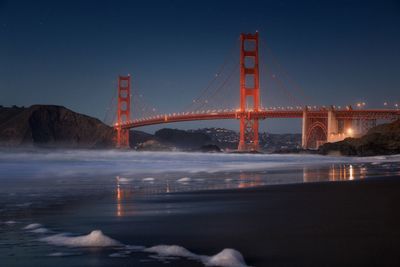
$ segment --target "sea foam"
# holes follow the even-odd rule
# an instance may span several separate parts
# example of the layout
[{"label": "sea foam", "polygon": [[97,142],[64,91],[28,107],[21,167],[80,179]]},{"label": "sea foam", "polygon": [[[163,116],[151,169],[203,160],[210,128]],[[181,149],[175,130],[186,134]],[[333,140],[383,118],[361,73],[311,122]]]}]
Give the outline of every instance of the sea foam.
[{"label": "sea foam", "polygon": [[[47,236],[39,239],[41,241],[46,242],[52,245],[70,247],[113,247],[119,250],[118,252],[110,254],[109,257],[117,258],[119,257],[123,258],[126,257],[133,252],[145,252],[157,255],[156,258],[162,261],[166,259],[174,259],[171,257],[181,257],[201,262],[206,266],[233,267],[249,267],[245,262],[241,253],[233,249],[228,248],[224,249],[219,253],[213,256],[201,255],[196,254],[181,246],[175,245],[158,245],[147,248],[143,246],[124,245],[120,242],[107,236],[100,230],[93,230],[92,232],[86,235],[76,236],[71,236],[64,233]],[[49,231],[40,224],[34,223],[27,226],[23,229],[32,230],[32,232],[40,233]],[[54,257],[70,256],[72,254],[61,252],[56,252],[47,255]]]},{"label": "sea foam", "polygon": [[59,246],[76,247],[108,247],[121,246],[121,243],[105,235],[99,230],[95,230],[87,235],[77,236],[69,236],[65,234],[57,234],[42,238],[39,240],[46,242],[50,244]]},{"label": "sea foam", "polygon": [[183,177],[179,179],[178,178],[177,182],[184,183],[186,183],[191,181],[191,178],[189,177]]},{"label": "sea foam", "polygon": [[131,182],[132,180],[133,179],[122,177],[117,177],[117,181],[122,184],[126,184]]},{"label": "sea foam", "polygon": [[243,257],[241,253],[236,250],[228,248],[224,249],[219,253],[213,256],[201,256],[201,260],[205,266],[210,266],[233,267],[248,267],[245,262]]},{"label": "sea foam", "polygon": [[13,225],[19,223],[13,220],[8,220],[10,221],[5,221],[4,224],[11,225]]},{"label": "sea foam", "polygon": [[24,227],[23,229],[26,230],[33,230],[39,228],[43,227],[42,226],[41,224],[37,223],[33,223],[31,224],[30,224]]},{"label": "sea foam", "polygon": [[144,252],[155,253],[161,257],[169,257],[173,256],[178,257],[182,257],[195,260],[202,262],[206,266],[232,267],[249,267],[245,262],[243,257],[241,253],[236,250],[228,248],[224,249],[217,254],[212,256],[200,255],[191,252],[185,248],[180,246],[174,245],[158,245],[145,249],[144,248]]},{"label": "sea foam", "polygon": [[49,233],[50,231],[49,229],[42,227],[38,228],[37,228],[30,231],[31,232],[41,234]]},{"label": "sea foam", "polygon": [[64,252],[54,252],[49,254],[46,256],[53,257],[59,257],[74,256],[81,255],[80,253]]}]

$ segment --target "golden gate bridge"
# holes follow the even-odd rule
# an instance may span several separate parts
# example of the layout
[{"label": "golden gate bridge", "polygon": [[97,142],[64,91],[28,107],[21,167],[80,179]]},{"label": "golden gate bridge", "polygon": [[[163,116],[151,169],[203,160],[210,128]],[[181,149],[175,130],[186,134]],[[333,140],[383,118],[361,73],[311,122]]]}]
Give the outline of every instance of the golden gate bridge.
[{"label": "golden gate bridge", "polygon": [[[302,119],[302,147],[306,149],[315,149],[327,142],[333,142],[364,133],[379,120],[394,120],[400,118],[400,111],[397,107],[390,109],[360,109],[366,103],[359,103],[354,110],[352,106],[311,106],[298,104],[297,100],[293,93],[286,88],[283,82],[275,73],[270,76],[293,104],[289,106],[267,107],[262,106],[260,86],[259,33],[250,34],[240,34],[240,59],[239,64],[234,64],[229,68],[226,60],[210,82],[202,91],[198,97],[181,112],[158,114],[156,109],[148,106],[136,89],[131,95],[131,76],[118,76],[118,82],[116,120],[113,126],[116,131],[116,147],[121,148],[129,148],[129,130],[133,128],[161,124],[178,122],[208,120],[234,119],[239,121],[240,131],[238,147],[238,151],[248,151],[259,150],[259,121],[271,118],[297,118]],[[233,78],[239,69],[239,92],[235,94],[231,91]],[[228,108],[232,96],[239,96],[239,108]],[[299,86],[295,85],[294,87],[305,97]],[[272,56],[270,60],[280,67]],[[294,83],[285,71],[284,72],[293,85]],[[131,117],[131,113],[136,114],[136,118]],[[220,78],[222,79],[219,83],[215,82]],[[224,75],[224,70],[228,71]]]}]

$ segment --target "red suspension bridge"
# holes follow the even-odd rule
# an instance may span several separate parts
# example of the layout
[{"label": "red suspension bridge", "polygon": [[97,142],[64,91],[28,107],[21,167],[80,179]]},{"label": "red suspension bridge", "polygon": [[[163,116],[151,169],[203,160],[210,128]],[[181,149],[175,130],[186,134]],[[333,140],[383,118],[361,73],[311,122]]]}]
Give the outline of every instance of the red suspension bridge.
[{"label": "red suspension bridge", "polygon": [[[400,112],[399,108],[387,109],[354,109],[350,106],[343,107],[337,106],[321,107],[302,105],[271,107],[263,107],[261,101],[259,51],[259,37],[258,32],[254,34],[240,34],[240,62],[231,66],[227,74],[223,74],[225,70],[229,68],[225,62],[216,74],[214,78],[201,93],[184,111],[166,114],[157,114],[157,110],[148,106],[141,95],[135,92],[131,94],[131,76],[119,76],[118,81],[118,88],[116,118],[114,125],[116,132],[116,146],[120,148],[129,148],[129,129],[138,127],[177,122],[208,120],[235,119],[240,122],[240,134],[238,150],[242,151],[259,150],[259,121],[271,118],[297,118],[302,119],[302,144],[303,148],[315,149],[322,144],[328,142],[338,141],[350,136],[360,135],[364,133],[372,126],[376,125],[377,120],[392,120],[400,118]],[[282,81],[274,73],[271,77],[277,85],[293,103],[298,103],[292,92],[287,89]],[[233,88],[234,73],[239,69],[240,73],[239,78],[239,93],[235,94],[230,91],[223,90]],[[228,107],[231,96],[239,96],[239,107],[233,109]],[[142,113],[147,110],[147,114],[134,118],[131,114],[137,115]],[[218,85],[217,81],[220,76],[222,80]],[[295,86],[301,94],[301,88]],[[362,107],[365,103],[357,104]],[[272,56],[271,61],[276,61]]]}]

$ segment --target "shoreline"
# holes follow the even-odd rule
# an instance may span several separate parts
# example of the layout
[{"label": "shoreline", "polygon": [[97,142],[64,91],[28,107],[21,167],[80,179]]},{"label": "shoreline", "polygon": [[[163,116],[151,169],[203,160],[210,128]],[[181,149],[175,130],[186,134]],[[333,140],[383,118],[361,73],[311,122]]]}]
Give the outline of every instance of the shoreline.
[{"label": "shoreline", "polygon": [[[52,203],[32,206],[36,209],[21,208],[20,217],[6,218],[26,223],[38,223],[61,232],[86,234],[98,229],[111,238],[125,244],[150,247],[162,244],[181,246],[198,255],[214,255],[226,248],[232,248],[240,252],[249,266],[316,266],[398,266],[400,262],[400,216],[398,209],[400,202],[400,175],[396,162],[395,169],[372,167],[366,179],[359,179],[357,169],[353,168],[355,181],[320,181],[280,184],[271,184],[245,188],[210,189],[165,193],[141,193],[130,186],[139,184],[134,181],[118,187],[108,179],[100,180],[92,174],[94,180],[69,180],[71,184],[61,183],[74,194],[62,190],[56,197],[50,197]],[[132,253],[129,257],[118,259],[110,257],[110,249],[101,250],[96,254],[82,248],[75,248],[73,252],[82,252],[81,256],[69,257],[69,266],[78,266],[93,259],[98,260],[100,266],[140,265],[141,260],[148,260],[149,255]],[[32,261],[45,266],[57,265],[57,258],[41,257],[54,250],[68,252],[66,248],[56,248],[43,244],[38,244],[44,252],[20,259],[13,256],[4,256],[0,261],[13,262],[15,266],[23,266]],[[53,183],[54,188],[47,193],[50,184],[45,179],[42,184],[35,182],[39,189],[44,187],[43,198],[36,199],[40,202],[57,191],[58,182]],[[168,266],[202,266],[187,259],[175,259]],[[298,175],[304,175],[302,171],[286,172],[287,168],[277,174],[288,180]],[[154,258],[143,266],[156,267],[164,264]],[[316,168],[310,168],[311,174],[328,177],[326,173]],[[11,248],[13,255],[18,255],[20,247]],[[92,186],[89,182],[96,181],[97,186]],[[23,234],[16,229],[15,236]]]},{"label": "shoreline", "polygon": [[339,182],[325,182],[298,184],[276,185],[253,188],[220,190],[216,191],[209,190],[196,192],[185,192],[170,194],[167,199],[161,198],[165,205],[178,205],[182,202],[189,206],[203,207],[209,204],[213,206],[208,210],[199,209],[197,212],[157,217],[157,222],[153,222],[153,229],[164,229],[148,239],[158,243],[176,243],[191,248],[197,248],[203,253],[215,253],[215,248],[232,247],[241,252],[250,266],[395,266],[400,264],[400,255],[398,251],[400,244],[400,215],[397,211],[400,203],[400,177],[376,177],[363,180]]}]

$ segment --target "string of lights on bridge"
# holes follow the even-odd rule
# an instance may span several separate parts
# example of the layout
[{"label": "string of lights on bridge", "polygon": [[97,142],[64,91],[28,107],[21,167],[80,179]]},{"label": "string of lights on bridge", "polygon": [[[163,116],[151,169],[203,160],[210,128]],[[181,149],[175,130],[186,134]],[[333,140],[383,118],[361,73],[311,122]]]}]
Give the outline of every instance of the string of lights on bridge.
[{"label": "string of lights on bridge", "polygon": [[[162,113],[157,108],[146,101],[143,91],[140,90],[133,84],[131,97],[133,110],[132,111],[133,118],[125,123],[136,123],[156,119],[199,114],[231,113],[238,112],[238,108],[232,108],[232,103],[238,103],[239,97],[237,91],[239,75],[236,75],[239,69],[238,61],[235,56],[238,49],[238,43],[236,43],[226,56],[223,63],[214,74],[210,82],[202,89],[197,97],[191,100],[189,105],[179,112]],[[261,102],[261,107],[258,112],[273,111],[300,111],[306,108],[311,111],[320,111],[327,110],[331,108],[335,110],[349,110],[353,108],[359,110],[363,109],[368,105],[364,102],[358,102],[353,105],[324,106],[310,105],[305,105],[304,102],[311,102],[305,92],[294,80],[282,66],[276,56],[265,42],[261,41],[260,43],[263,50],[268,52],[269,65],[269,70],[266,70],[264,64],[260,64],[260,77],[268,78],[271,84],[261,83],[260,93],[265,95],[260,98],[269,99],[265,94],[272,91],[277,92],[281,92],[286,100],[289,100],[290,105],[278,105],[263,107]],[[108,123],[115,121],[115,112],[108,107],[104,121],[109,120],[110,113],[113,117]],[[394,103],[384,102],[383,107],[388,108],[398,109],[400,104]],[[115,96],[109,106],[115,108]],[[264,62],[263,58],[263,53],[261,53],[261,63]],[[291,85],[291,90],[289,90],[286,84]],[[271,88],[275,84],[278,90]],[[295,90],[299,96],[293,95]],[[252,111],[251,106],[246,109]]]},{"label": "string of lights on bridge", "polygon": [[[133,119],[126,122],[126,124],[130,124],[135,123],[142,122],[150,120],[170,118],[182,116],[202,114],[215,115],[226,113],[236,113],[240,112],[240,109],[216,109],[212,110],[200,110],[188,112],[183,112],[169,113],[159,114],[151,116],[142,117],[137,119]],[[337,111],[342,110],[350,111],[353,110],[352,106],[329,106],[331,107],[323,106],[307,106],[303,107],[299,106],[292,107],[294,106],[273,106],[275,107],[262,108],[257,111],[261,113],[271,111],[280,111],[284,112],[289,111],[287,112],[294,111],[302,111],[306,109],[309,111],[326,111],[330,109],[330,108]],[[366,106],[366,102],[360,102],[355,105],[359,111]],[[398,103],[394,104],[395,109],[398,109]],[[249,108],[248,112],[253,112],[255,111]],[[113,125],[118,126],[118,124],[116,123]]]}]

